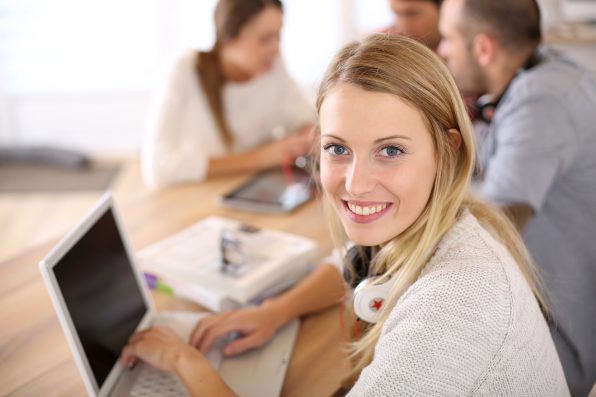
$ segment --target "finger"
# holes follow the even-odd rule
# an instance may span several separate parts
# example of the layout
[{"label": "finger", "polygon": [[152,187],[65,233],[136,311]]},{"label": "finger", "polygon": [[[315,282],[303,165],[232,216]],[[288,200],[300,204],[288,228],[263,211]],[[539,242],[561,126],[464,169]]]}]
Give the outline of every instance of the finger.
[{"label": "finger", "polygon": [[128,341],[129,344],[133,344],[144,338],[150,331],[151,333],[151,329],[146,329],[137,332],[130,337]]},{"label": "finger", "polygon": [[162,339],[166,339],[173,338],[180,339],[180,338],[176,332],[169,326],[156,326],[151,329],[151,335]]},{"label": "finger", "polygon": [[226,356],[231,356],[235,355],[240,354],[248,350],[262,346],[266,341],[266,339],[263,334],[259,333],[253,333],[245,337],[239,338],[228,344],[224,347],[223,351]]},{"label": "finger", "polygon": [[129,368],[131,368],[137,363],[138,359],[134,352],[135,349],[133,345],[127,345],[122,351],[120,361],[122,366]]},{"label": "finger", "polygon": [[190,344],[195,348],[199,346],[204,336],[208,331],[219,323],[225,320],[231,316],[232,312],[227,312],[217,315],[210,316],[202,319],[196,324],[191,334],[190,340]]},{"label": "finger", "polygon": [[206,318],[199,321],[196,325],[191,334],[190,343],[193,347],[197,348],[204,336],[208,331],[212,327],[215,325],[217,320],[214,318]]},{"label": "finger", "polygon": [[220,323],[213,327],[208,330],[205,334],[203,338],[198,346],[199,350],[204,353],[208,352],[209,350],[215,342],[217,340],[233,332],[239,332],[245,335],[247,330],[243,324],[238,323],[237,320],[235,320],[222,323]]},{"label": "finger", "polygon": [[142,340],[151,337],[158,338],[162,338],[167,337],[168,334],[175,334],[169,327],[163,326],[154,326],[156,327],[149,328],[138,332],[132,335],[129,339],[129,344],[137,343]]}]

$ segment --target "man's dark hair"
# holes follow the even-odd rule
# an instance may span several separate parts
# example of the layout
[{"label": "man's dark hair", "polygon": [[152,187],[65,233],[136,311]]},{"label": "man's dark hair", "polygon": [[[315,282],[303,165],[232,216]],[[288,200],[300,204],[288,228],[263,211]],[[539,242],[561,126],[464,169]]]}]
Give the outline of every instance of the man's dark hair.
[{"label": "man's dark hair", "polygon": [[470,40],[477,34],[483,32],[487,33],[494,37],[503,47],[513,51],[525,50],[529,48],[535,48],[541,41],[541,32],[540,11],[536,0],[465,0],[460,17],[460,29]]}]

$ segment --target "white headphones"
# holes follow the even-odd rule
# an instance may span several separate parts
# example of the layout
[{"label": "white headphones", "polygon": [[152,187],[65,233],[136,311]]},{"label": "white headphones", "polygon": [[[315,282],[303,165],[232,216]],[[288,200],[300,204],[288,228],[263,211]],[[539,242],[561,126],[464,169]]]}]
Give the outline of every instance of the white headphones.
[{"label": "white headphones", "polygon": [[376,323],[379,319],[381,309],[394,282],[390,279],[381,284],[375,284],[382,276],[377,276],[364,279],[355,289],[353,295],[353,301],[354,311],[357,317],[370,323]]}]

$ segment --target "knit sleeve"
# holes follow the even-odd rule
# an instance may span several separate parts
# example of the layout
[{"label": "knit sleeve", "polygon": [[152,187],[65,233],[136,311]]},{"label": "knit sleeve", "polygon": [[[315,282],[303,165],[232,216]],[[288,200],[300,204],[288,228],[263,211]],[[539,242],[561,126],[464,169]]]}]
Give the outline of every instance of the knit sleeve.
[{"label": "knit sleeve", "polygon": [[484,275],[478,270],[482,267],[458,263],[446,263],[442,268],[424,275],[406,291],[393,309],[385,325],[375,348],[373,361],[363,370],[349,396],[450,396],[471,395],[483,380],[493,359],[504,341],[511,316],[511,298],[506,276],[497,270]]}]

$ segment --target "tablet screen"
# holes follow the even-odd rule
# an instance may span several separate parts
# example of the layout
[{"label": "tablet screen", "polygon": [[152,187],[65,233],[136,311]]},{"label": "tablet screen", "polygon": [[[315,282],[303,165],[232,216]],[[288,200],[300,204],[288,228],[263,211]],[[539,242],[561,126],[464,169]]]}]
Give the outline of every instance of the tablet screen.
[{"label": "tablet screen", "polygon": [[222,203],[233,207],[267,211],[290,211],[308,200],[312,197],[311,178],[306,171],[299,168],[291,168],[290,175],[280,168],[276,168],[261,172],[242,185],[231,192],[223,196]]}]

